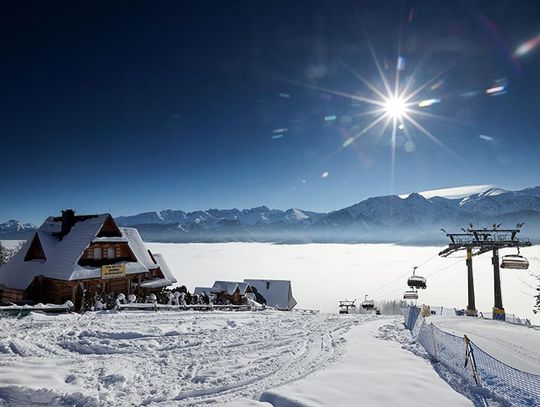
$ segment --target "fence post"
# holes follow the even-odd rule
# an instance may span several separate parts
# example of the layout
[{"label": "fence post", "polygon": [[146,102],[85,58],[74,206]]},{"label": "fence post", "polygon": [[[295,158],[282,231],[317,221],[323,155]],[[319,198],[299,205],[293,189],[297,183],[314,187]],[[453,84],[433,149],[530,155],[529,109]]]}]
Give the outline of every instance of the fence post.
[{"label": "fence post", "polygon": [[477,370],[476,363],[473,350],[470,344],[470,341],[466,334],[465,336],[464,334],[465,350],[465,363],[464,367],[468,367],[467,366],[468,363],[471,369],[472,375],[477,385],[480,386],[480,383],[479,383]]},{"label": "fence post", "polygon": [[431,323],[430,326],[431,334],[433,345],[435,356],[435,360],[438,361],[439,361],[437,348],[436,345],[435,339],[433,331],[433,323]]}]

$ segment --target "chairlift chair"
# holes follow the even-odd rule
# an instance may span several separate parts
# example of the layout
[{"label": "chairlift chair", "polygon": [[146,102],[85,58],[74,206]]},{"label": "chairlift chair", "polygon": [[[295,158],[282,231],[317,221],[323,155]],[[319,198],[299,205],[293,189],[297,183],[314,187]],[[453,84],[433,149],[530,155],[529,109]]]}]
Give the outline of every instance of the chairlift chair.
[{"label": "chairlift chair", "polygon": [[361,304],[362,308],[366,310],[371,310],[373,309],[375,305],[373,300],[369,300],[367,299],[368,295],[366,293],[365,298],[365,299]]},{"label": "chairlift chair", "polygon": [[518,250],[518,255],[507,255],[503,256],[500,267],[506,269],[510,269],[527,270],[529,267],[529,261],[525,257],[520,255]]},{"label": "chairlift chair", "polygon": [[405,291],[404,294],[403,299],[406,300],[417,300],[418,298],[418,294],[416,290],[407,290],[409,291]]},{"label": "chairlift chair", "polygon": [[416,265],[413,269],[413,275],[409,277],[407,281],[407,285],[412,289],[426,289],[427,285],[426,284],[426,279],[425,277],[417,276],[415,274],[415,270],[417,269]]}]

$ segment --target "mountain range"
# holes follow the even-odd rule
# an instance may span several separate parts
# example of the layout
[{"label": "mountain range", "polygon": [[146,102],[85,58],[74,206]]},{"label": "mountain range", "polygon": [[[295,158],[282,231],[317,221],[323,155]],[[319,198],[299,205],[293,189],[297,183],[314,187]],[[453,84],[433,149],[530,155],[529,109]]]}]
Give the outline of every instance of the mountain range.
[{"label": "mountain range", "polygon": [[[399,196],[393,195],[370,198],[348,207],[326,213],[308,211],[294,208],[286,210],[272,209],[265,206],[248,209],[211,209],[188,212],[180,210],[167,210],[143,213],[130,216],[120,216],[115,219],[119,225],[137,227],[146,241],[173,242],[214,242],[247,241],[285,243],[326,242],[397,242],[409,244],[441,243],[446,241],[446,235],[440,230],[457,231],[471,223],[480,226],[488,226],[496,222],[511,227],[520,222],[526,222],[522,234],[533,239],[540,239],[540,186],[514,191],[510,191],[491,186],[477,186],[415,193]],[[27,238],[36,228],[32,225],[12,220],[0,225],[0,238],[7,239]]]}]

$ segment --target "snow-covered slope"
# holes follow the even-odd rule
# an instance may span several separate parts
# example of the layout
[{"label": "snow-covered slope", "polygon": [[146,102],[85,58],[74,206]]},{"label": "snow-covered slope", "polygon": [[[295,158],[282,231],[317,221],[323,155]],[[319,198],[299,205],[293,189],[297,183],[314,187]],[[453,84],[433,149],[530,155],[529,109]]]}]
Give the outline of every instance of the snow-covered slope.
[{"label": "snow-covered slope", "polygon": [[417,193],[412,193],[405,198],[401,198],[397,196],[391,196],[372,198],[368,199],[350,207],[343,209],[351,215],[354,220],[358,219],[376,225],[398,225],[402,224],[431,225],[458,214],[459,208],[454,202],[441,198],[426,199],[421,195]]},{"label": "snow-covered slope", "polygon": [[[202,313],[180,312],[147,312],[95,313],[49,316],[35,314],[20,319],[1,318],[0,357],[0,405],[27,406],[122,406],[145,405],[149,406],[240,405],[256,405],[258,399],[273,400],[274,405],[314,406],[356,406],[362,400],[362,405],[379,406],[396,406],[407,396],[417,406],[431,406],[435,396],[441,405],[470,406],[471,402],[454,391],[436,372],[428,361],[403,348],[399,343],[380,337],[382,328],[391,323],[397,331],[402,318],[377,318],[373,316],[340,317],[336,315],[271,312],[222,312]],[[402,327],[396,334],[406,334]]]},{"label": "snow-covered slope", "polygon": [[[419,194],[428,199],[434,197],[440,197],[450,199],[464,198],[471,195],[480,193],[486,190],[495,187],[492,185],[472,185],[468,186],[464,186],[447,188],[431,190],[419,192]],[[405,198],[410,194],[399,195],[401,198]]]},{"label": "snow-covered slope", "polygon": [[461,209],[471,212],[482,213],[485,215],[495,215],[527,210],[540,211],[540,187],[535,187],[517,191],[508,191],[497,188],[491,188],[482,192],[464,198],[460,203]]},{"label": "snow-covered slope", "polygon": [[340,319],[335,315],[306,315],[299,313],[269,312],[214,312],[208,313],[181,311],[156,313],[131,311],[120,313],[93,313],[50,316],[35,314],[20,319],[0,317],[0,405],[97,406],[222,405],[226,402],[241,397],[254,397],[267,388],[287,383],[327,365],[342,354],[342,337],[352,324],[351,320]]},{"label": "snow-covered slope", "polygon": [[531,374],[540,375],[540,328],[532,328],[527,326],[507,324],[503,322],[480,318],[468,318],[452,316],[430,316],[425,323],[432,323],[440,329],[461,337],[465,334],[480,348],[492,356],[508,365]]},{"label": "snow-covered slope", "polygon": [[[265,406],[264,402],[268,402],[273,406],[290,406],[299,407],[322,406],[380,406],[384,407],[405,406],[433,406],[435,398],[440,406],[474,406],[471,401],[453,390],[435,371],[428,361],[406,350],[408,346],[394,340],[397,335],[404,343],[408,342],[408,334],[402,331],[392,319],[379,319],[364,322],[352,328],[345,336],[345,353],[343,358],[336,363],[295,382],[265,391],[259,398],[261,407]],[[232,405],[242,407],[241,400]]]},{"label": "snow-covered slope", "polygon": [[[402,316],[346,315],[270,311],[258,312],[192,312],[188,311],[154,312],[133,311],[53,315],[31,314],[23,318],[0,318],[0,328],[4,335],[0,336],[0,405],[11,406],[183,406],[216,405],[229,407],[312,406],[372,406],[376,407],[405,406],[473,406],[473,402],[467,397],[478,398],[478,388],[458,380],[455,374],[432,363],[404,326]],[[436,322],[460,335],[466,334],[513,367],[521,369],[526,362],[535,369],[540,331],[510,324],[473,318],[463,318]],[[488,393],[483,393],[490,405],[499,405]],[[532,346],[520,346],[527,342]],[[527,341],[522,338],[526,331]]]}]

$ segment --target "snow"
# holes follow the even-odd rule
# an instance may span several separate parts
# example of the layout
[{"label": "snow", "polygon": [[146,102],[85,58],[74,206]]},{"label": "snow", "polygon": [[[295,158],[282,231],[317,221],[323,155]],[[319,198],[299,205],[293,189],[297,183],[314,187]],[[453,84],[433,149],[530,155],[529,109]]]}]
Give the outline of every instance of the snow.
[{"label": "snow", "polygon": [[11,386],[23,386],[28,390],[28,397],[43,389],[65,398],[73,393],[81,393],[89,405],[118,405],[118,399],[124,405],[159,405],[164,402],[180,405],[207,402],[221,403],[240,397],[253,398],[267,388],[289,382],[318,369],[339,357],[342,351],[342,335],[351,327],[351,321],[331,315],[272,312],[215,312],[207,313],[184,311],[157,312],[132,311],[119,313],[88,313],[83,315],[71,314],[54,316],[34,314],[20,319],[0,318],[0,331],[4,333],[0,339],[0,401],[16,392]]},{"label": "snow", "polygon": [[[418,348],[402,325],[402,317],[378,317],[371,315],[336,315],[338,300],[361,298],[368,292],[374,300],[400,298],[413,265],[421,265],[416,274],[427,277],[428,290],[420,290],[420,302],[448,307],[464,307],[466,302],[466,271],[464,259],[443,259],[436,256],[441,247],[411,247],[383,244],[332,244],[278,245],[254,243],[205,244],[154,244],[148,244],[152,251],[161,252],[179,284],[204,287],[215,281],[241,281],[246,278],[290,280],[299,308],[314,308],[335,314],[268,311],[203,312],[172,310],[151,311],[93,312],[83,314],[44,315],[33,313],[21,319],[0,317],[0,405],[100,406],[105,405],[225,405],[241,407],[278,406],[392,406],[399,405],[432,406],[436,399],[438,404],[456,406],[473,404],[454,391]],[[532,373],[540,373],[540,330],[501,322],[470,318],[447,317],[443,315],[429,317],[439,328],[458,335],[467,334],[475,344],[507,364]],[[534,292],[523,283],[536,283],[527,271],[502,270],[503,300],[507,312],[530,317]],[[490,256],[474,258],[477,306],[479,310],[491,311],[493,298]],[[531,271],[539,270],[540,248],[532,247],[521,251],[531,261]]]},{"label": "snow", "polygon": [[[412,274],[413,265],[419,266],[416,274],[427,278],[427,290],[419,290],[419,303],[455,308],[465,308],[467,301],[467,272],[464,258],[441,258],[436,255],[443,247],[422,247],[385,244],[326,244],[280,245],[261,243],[174,244],[147,243],[148,247],[154,252],[161,253],[180,284],[185,284],[191,291],[196,286],[206,287],[219,280],[240,281],[247,279],[264,279],[291,280],[293,293],[299,308],[319,309],[323,312],[337,312],[338,301],[344,299],[363,299],[368,292],[374,300],[391,299],[400,299],[406,288],[406,278]],[[508,312],[540,324],[540,315],[532,314],[535,290],[526,285],[536,286],[538,283],[527,270],[501,270],[503,304]],[[479,311],[491,312],[493,304],[493,275],[490,254],[485,254],[474,258],[476,304]],[[540,246],[535,246],[520,250],[530,261],[530,271],[540,273]],[[501,255],[509,254],[509,251],[501,251]]]},{"label": "snow", "polygon": [[533,327],[514,325],[504,322],[478,318],[443,316],[431,316],[425,319],[426,323],[432,323],[440,329],[461,337],[465,334],[478,346],[487,353],[508,365],[523,371],[540,375],[540,327]]},{"label": "snow", "polygon": [[164,259],[162,255],[158,253],[154,253],[153,255],[164,276],[164,279],[167,284],[164,285],[167,286],[173,283],[176,283],[177,281],[174,275],[168,266]]},{"label": "snow", "polygon": [[32,314],[22,319],[1,318],[0,359],[0,401],[21,405],[151,405],[197,405],[201,404],[255,406],[268,406],[255,400],[269,401],[274,405],[317,406],[338,405],[343,406],[354,405],[395,406],[405,397],[414,399],[414,405],[429,405],[435,397],[447,406],[472,405],[438,376],[426,359],[417,357],[394,339],[406,342],[411,338],[401,324],[402,317],[381,318],[370,315],[344,316],[273,311],[255,312],[202,312],[179,311],[161,312],[129,311],[55,315]]},{"label": "snow", "polygon": [[11,250],[17,248],[20,244],[24,244],[26,242],[23,240],[0,240],[1,244],[6,248]]},{"label": "snow", "polygon": [[240,295],[244,295],[249,287],[249,284],[241,282],[233,281],[215,281],[211,289],[210,293],[218,293],[225,292],[230,295],[233,295],[238,289]]},{"label": "snow", "polygon": [[460,202],[460,207],[466,210],[484,214],[485,215],[492,216],[519,211],[532,210],[538,211],[540,203],[540,187],[534,187],[525,189],[518,191],[509,191],[497,188],[491,188],[481,192],[468,196]]},{"label": "snow", "polygon": [[364,405],[369,406],[393,406],[404,405],[405,399],[413,406],[434,406],[434,396],[442,406],[472,406],[472,402],[455,392],[436,373],[428,361],[402,349],[401,344],[388,339],[387,335],[396,331],[395,326],[385,319],[377,319],[354,327],[344,336],[345,344],[344,356],[340,362],[296,382],[263,392],[260,399],[276,406],[350,406]]},{"label": "snow", "polygon": [[[429,199],[435,197],[441,197],[449,199],[453,199],[464,198],[470,195],[474,194],[478,194],[494,187],[493,185],[473,185],[469,186],[463,186],[432,190],[419,192],[424,198]],[[399,197],[403,199],[407,198],[410,194],[404,194],[399,196]]]}]

